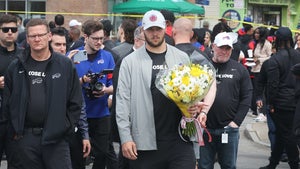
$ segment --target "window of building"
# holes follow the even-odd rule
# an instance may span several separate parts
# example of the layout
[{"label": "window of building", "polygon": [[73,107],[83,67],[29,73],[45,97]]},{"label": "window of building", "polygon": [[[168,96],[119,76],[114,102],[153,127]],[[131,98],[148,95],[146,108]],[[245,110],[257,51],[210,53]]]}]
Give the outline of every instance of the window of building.
[{"label": "window of building", "polygon": [[4,0],[0,0],[0,8],[1,12],[0,13],[8,13],[17,14],[23,18],[45,18],[45,14],[43,13],[30,13],[33,12],[45,12],[46,8],[46,0]]}]

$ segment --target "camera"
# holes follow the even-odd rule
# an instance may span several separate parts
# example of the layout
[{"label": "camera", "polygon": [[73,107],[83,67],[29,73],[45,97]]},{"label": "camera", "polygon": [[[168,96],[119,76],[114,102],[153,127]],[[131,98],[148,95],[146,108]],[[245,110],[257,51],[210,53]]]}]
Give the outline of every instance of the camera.
[{"label": "camera", "polygon": [[88,84],[89,85],[84,87],[86,95],[89,98],[95,98],[94,93],[93,95],[93,91],[102,91],[104,86],[104,84],[100,82],[97,81],[105,76],[104,75],[112,73],[114,71],[111,69],[105,69],[103,70],[99,73],[92,73],[91,71],[87,71],[89,72],[85,75],[91,79],[91,82]]}]

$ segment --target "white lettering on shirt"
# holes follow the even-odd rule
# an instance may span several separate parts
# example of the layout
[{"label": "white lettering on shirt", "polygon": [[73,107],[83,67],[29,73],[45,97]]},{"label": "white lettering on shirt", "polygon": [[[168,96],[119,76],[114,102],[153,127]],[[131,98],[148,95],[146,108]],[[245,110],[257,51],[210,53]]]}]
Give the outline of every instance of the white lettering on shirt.
[{"label": "white lettering on shirt", "polygon": [[168,69],[167,65],[153,65],[152,68],[154,70],[158,69],[159,70],[164,69]]},{"label": "white lettering on shirt", "polygon": [[47,77],[46,76],[45,72],[35,71],[28,71],[28,76],[30,76],[32,80],[32,84],[34,85],[35,84],[39,84],[43,83],[43,78]]},{"label": "white lettering on shirt", "polygon": [[45,72],[33,71],[29,71],[28,74],[30,76],[43,77],[47,76],[46,75]]},{"label": "white lettering on shirt", "polygon": [[233,74],[217,74],[216,77],[222,79],[233,79]]}]

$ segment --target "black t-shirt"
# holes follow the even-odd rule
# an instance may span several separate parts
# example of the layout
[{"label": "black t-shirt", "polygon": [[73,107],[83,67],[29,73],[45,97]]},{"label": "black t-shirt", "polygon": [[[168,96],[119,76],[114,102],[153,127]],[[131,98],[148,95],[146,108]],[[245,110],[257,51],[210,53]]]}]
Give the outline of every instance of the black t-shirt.
[{"label": "black t-shirt", "polygon": [[169,99],[160,92],[156,87],[155,82],[157,73],[162,69],[164,69],[168,66],[165,63],[165,56],[166,52],[159,54],[152,53],[148,51],[147,51],[153,61],[152,70],[151,90],[153,101],[154,112],[155,124],[156,134],[156,138],[158,142],[158,146],[159,148],[161,142],[171,141],[174,140],[179,139],[178,128],[181,116],[181,113],[179,109],[174,102]]},{"label": "black t-shirt", "polygon": [[25,127],[43,127],[45,118],[46,118],[46,87],[45,89],[46,83],[45,81],[46,77],[46,67],[49,61],[49,59],[44,61],[37,61],[33,59],[30,57],[28,60],[27,66],[29,83],[30,93],[29,101],[26,116]]}]

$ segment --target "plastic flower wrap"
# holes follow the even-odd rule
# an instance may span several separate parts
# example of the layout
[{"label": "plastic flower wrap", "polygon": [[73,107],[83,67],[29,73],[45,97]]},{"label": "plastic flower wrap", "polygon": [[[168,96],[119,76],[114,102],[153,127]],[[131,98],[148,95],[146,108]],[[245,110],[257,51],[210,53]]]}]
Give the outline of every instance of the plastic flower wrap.
[{"label": "plastic flower wrap", "polygon": [[[205,97],[209,90],[215,78],[215,70],[210,63],[201,65],[199,64],[191,63],[188,65],[181,64],[179,65],[175,65],[174,67],[167,70],[161,70],[158,75],[156,81],[156,87],[166,96],[173,101],[174,101],[181,111],[183,116],[181,122],[180,126],[181,128],[180,133],[181,137],[183,135],[188,136],[191,140],[195,141],[194,138],[198,137],[198,142],[202,142],[202,129],[199,123],[188,111],[188,107],[194,104],[198,101],[200,101]],[[200,131],[201,136],[198,135]]]}]

